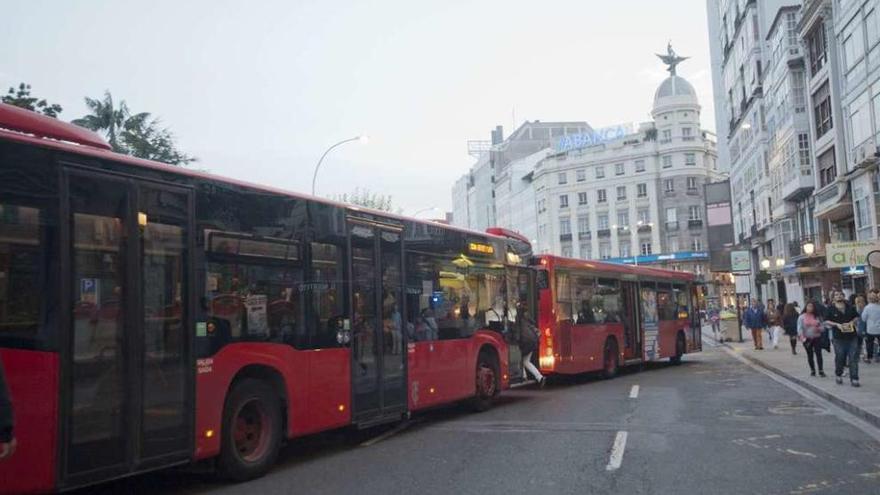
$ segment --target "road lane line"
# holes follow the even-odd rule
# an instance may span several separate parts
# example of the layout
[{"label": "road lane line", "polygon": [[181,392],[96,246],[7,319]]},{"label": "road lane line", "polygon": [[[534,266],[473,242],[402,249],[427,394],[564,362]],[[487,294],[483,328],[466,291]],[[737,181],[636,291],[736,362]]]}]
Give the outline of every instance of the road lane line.
[{"label": "road lane line", "polygon": [[606,471],[613,471],[618,469],[621,467],[626,444],[627,436],[628,435],[626,431],[618,431],[613,444],[608,465],[606,467]]},{"label": "road lane line", "polygon": [[634,399],[638,397],[639,391],[639,385],[633,385],[631,391],[629,395],[629,398]]}]

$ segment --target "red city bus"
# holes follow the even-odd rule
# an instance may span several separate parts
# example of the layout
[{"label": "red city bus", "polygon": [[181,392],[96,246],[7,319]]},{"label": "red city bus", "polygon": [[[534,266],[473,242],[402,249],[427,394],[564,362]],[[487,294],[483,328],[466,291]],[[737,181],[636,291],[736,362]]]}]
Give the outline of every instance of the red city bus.
[{"label": "red city bus", "polygon": [[699,311],[702,301],[702,291],[693,274],[652,268],[541,255],[534,260],[539,269],[537,280],[539,297],[538,326],[541,332],[538,363],[542,374],[574,374],[602,370],[607,377],[614,377],[621,365],[637,364],[667,358],[674,363],[679,363],[683,354],[701,350]]},{"label": "red city bus", "polygon": [[364,427],[407,417],[413,411],[468,398],[481,410],[511,383],[510,370],[519,370],[519,353],[501,334],[507,294],[533,294],[534,271],[525,265],[531,249],[522,238],[478,233],[329,202],[116,154],[94,133],[35,113],[0,104],[0,353],[16,413],[17,453],[0,463],[0,492],[36,492],[69,489],[151,470],[215,457],[221,473],[238,480],[259,476],[271,467],[283,439],[350,425]]}]

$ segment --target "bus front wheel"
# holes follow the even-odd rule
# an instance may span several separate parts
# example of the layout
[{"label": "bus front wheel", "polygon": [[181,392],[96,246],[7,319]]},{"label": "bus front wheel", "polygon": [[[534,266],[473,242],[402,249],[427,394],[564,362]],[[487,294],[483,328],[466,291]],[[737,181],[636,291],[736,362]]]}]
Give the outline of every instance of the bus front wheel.
[{"label": "bus front wheel", "polygon": [[221,451],[218,462],[218,467],[221,475],[235,481],[243,481],[262,476],[272,467],[277,457],[281,444],[282,424],[280,400],[270,385],[263,381],[255,379],[244,379],[235,383],[227,399],[223,417]]},{"label": "bus front wheel", "polygon": [[674,356],[670,357],[670,363],[674,365],[679,365],[682,361],[682,357],[685,353],[685,339],[683,334],[679,333],[676,340],[676,350]]}]

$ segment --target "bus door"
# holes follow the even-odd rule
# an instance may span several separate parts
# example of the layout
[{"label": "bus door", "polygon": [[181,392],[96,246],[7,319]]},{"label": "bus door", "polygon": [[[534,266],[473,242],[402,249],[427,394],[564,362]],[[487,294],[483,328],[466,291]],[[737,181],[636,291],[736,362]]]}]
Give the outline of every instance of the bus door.
[{"label": "bus door", "polygon": [[689,285],[690,291],[690,333],[688,341],[687,350],[689,352],[702,351],[702,310],[706,309],[705,302],[702,297],[702,284],[693,283]]},{"label": "bus door", "polygon": [[64,169],[63,229],[64,303],[64,364],[62,376],[62,487],[178,462],[187,462],[193,454],[193,363],[191,352],[192,261],[192,191],[183,188],[69,167]]},{"label": "bus door", "polygon": [[350,242],[350,293],[352,313],[352,415],[354,422],[364,426],[392,419],[399,419],[406,411],[406,333],[403,323],[404,312],[402,261],[402,231],[399,227],[374,224],[351,218],[349,222]]},{"label": "bus door", "polygon": [[622,316],[624,327],[624,360],[637,359],[642,358],[642,332],[640,331],[639,318],[640,311],[638,293],[638,282],[624,281],[622,283],[623,306],[624,310]]},{"label": "bus door", "polygon": [[[534,279],[534,271],[527,268],[517,268],[509,267],[506,272],[507,284],[507,304],[508,310],[507,327],[504,334],[508,347],[508,368],[507,373],[510,379],[510,383],[517,383],[523,381],[523,357],[515,336],[518,331],[515,327],[517,314],[521,307],[527,308],[530,319],[537,325],[537,315],[536,310],[537,306]],[[537,351],[532,358],[537,361]]]}]

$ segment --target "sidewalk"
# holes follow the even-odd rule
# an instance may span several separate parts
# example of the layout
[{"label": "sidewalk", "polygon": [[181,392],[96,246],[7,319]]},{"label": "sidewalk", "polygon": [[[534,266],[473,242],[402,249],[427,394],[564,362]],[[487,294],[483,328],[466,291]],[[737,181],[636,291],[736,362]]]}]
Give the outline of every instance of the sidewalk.
[{"label": "sidewalk", "polygon": [[[872,424],[880,428],[880,363],[866,364],[863,360],[859,364],[860,389],[850,386],[848,378],[844,377],[844,385],[836,385],[834,377],[834,360],[833,345],[831,353],[823,351],[823,367],[827,377],[811,377],[805,351],[802,344],[798,342],[797,355],[792,355],[787,335],[781,336],[778,349],[774,350],[768,344],[767,334],[764,333],[764,350],[758,351],[754,350],[750,335],[743,335],[745,342],[727,342],[723,344],[745,359],[778,375],[794,382]],[[711,328],[707,326],[703,328],[703,334],[707,341],[713,342]]]}]

